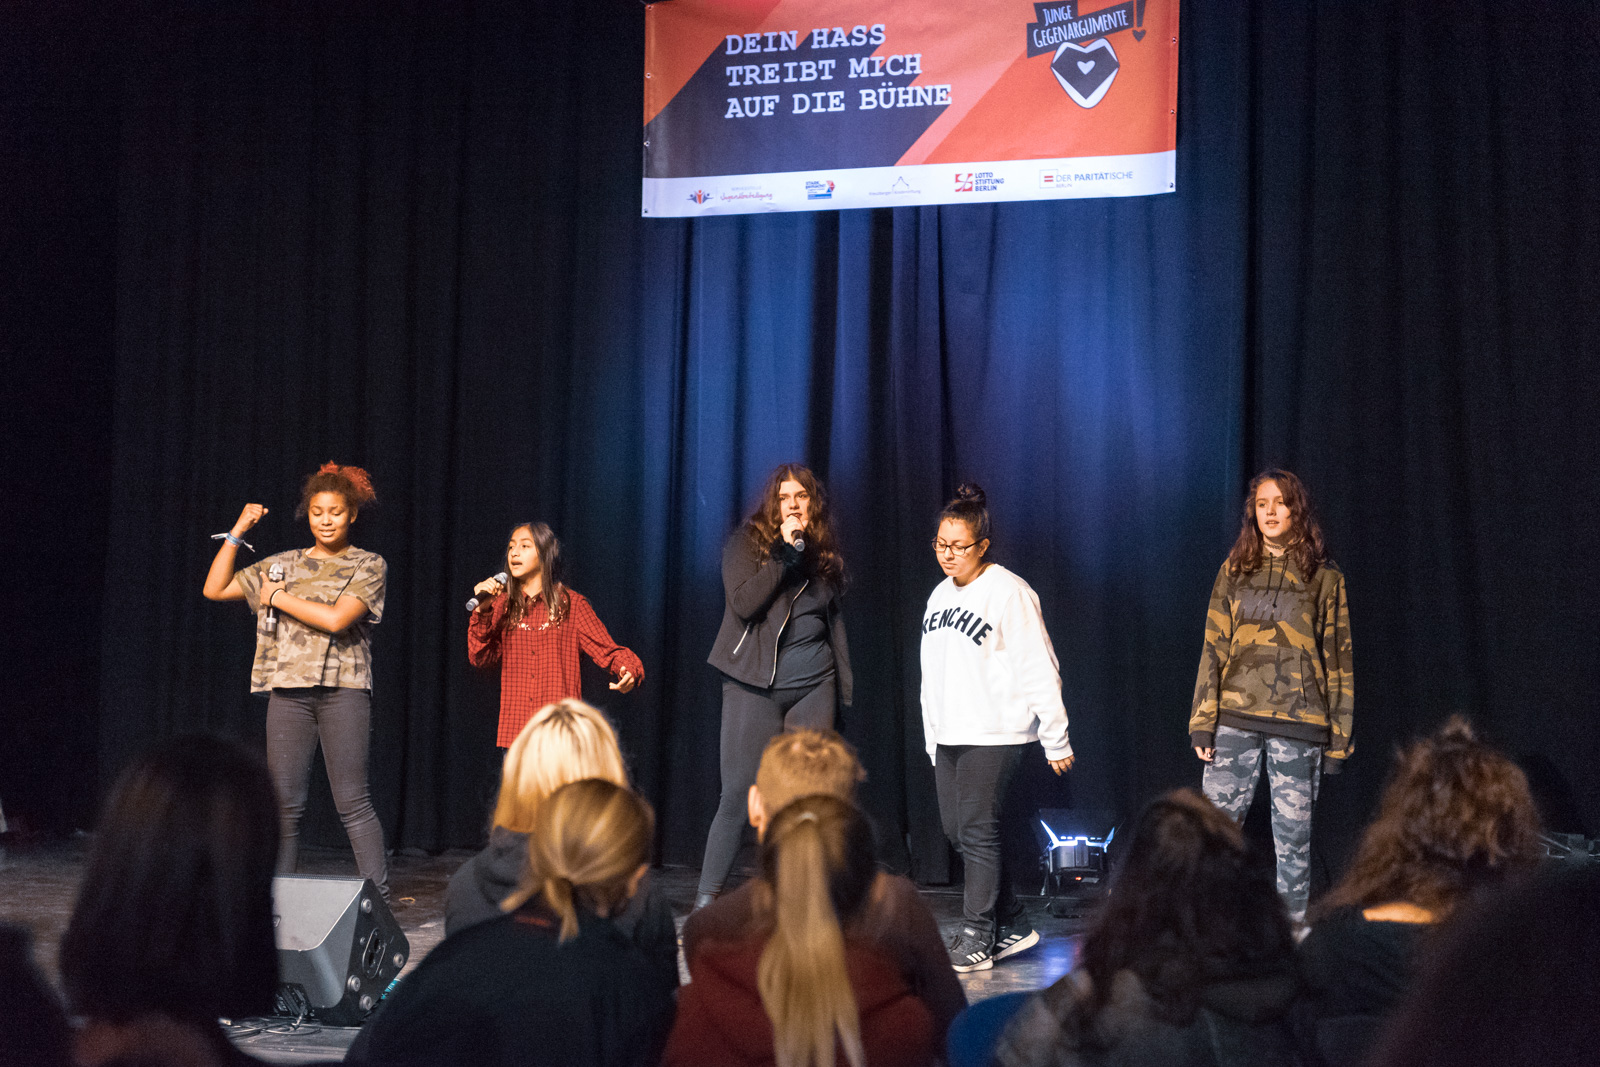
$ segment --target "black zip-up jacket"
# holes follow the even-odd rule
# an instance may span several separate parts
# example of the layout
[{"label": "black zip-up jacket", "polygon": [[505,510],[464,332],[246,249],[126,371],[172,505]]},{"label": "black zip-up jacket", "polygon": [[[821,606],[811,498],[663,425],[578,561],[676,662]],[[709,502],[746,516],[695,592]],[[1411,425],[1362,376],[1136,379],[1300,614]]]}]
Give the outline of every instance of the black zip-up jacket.
[{"label": "black zip-up jacket", "polygon": [[[722,561],[725,602],[724,618],[707,662],[729,677],[755,687],[770,688],[776,676],[778,643],[795,601],[808,584],[826,580],[809,574],[805,556],[780,538],[765,553],[754,546],[745,527],[741,526],[725,544]],[[841,705],[852,704],[853,684],[838,590],[830,588],[827,610],[829,641],[834,658],[837,692]]]}]

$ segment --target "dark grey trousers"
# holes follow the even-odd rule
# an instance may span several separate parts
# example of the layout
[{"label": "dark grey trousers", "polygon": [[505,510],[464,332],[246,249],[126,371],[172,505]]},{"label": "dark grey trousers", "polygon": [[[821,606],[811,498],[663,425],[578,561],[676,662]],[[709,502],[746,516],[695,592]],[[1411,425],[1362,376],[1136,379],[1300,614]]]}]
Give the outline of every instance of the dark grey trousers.
[{"label": "dark grey trousers", "polygon": [[1000,813],[1007,792],[1028,744],[1009,745],[935,746],[935,778],[941,821],[946,836],[962,855],[965,871],[963,919],[979,939],[995,943],[997,927],[1015,921],[1023,911],[1005,874],[1000,829]]},{"label": "dark grey trousers", "polygon": [[721,797],[708,834],[698,889],[698,893],[721,893],[741,845],[747,821],[747,797],[750,786],[754,785],[762,751],[769,740],[785,729],[811,728],[832,729],[836,710],[836,679],[831,676],[815,686],[787,689],[761,689],[724,677],[720,745]]},{"label": "dark grey trousers", "polygon": [[300,823],[304,811],[315,750],[320,740],[333,798],[350,841],[360,874],[374,883],[386,900],[390,894],[383,832],[370,798],[367,775],[370,723],[370,691],[319,686],[272,690],[267,709],[267,763],[279,801],[281,842],[277,868],[280,873],[293,873],[297,865]]}]

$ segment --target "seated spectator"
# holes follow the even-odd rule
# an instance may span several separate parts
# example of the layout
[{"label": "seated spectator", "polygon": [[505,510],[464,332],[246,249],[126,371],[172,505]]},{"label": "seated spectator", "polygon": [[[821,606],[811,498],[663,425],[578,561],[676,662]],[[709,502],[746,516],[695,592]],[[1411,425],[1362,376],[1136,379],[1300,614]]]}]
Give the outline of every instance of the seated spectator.
[{"label": "seated spectator", "polygon": [[[862,914],[848,928],[847,937],[869,941],[894,962],[911,991],[926,1003],[935,1018],[939,1042],[952,1020],[966,1005],[964,992],[950,965],[936,921],[910,879],[879,871],[872,882]],[[747,815],[759,838],[764,838],[770,812],[777,812],[798,797],[823,793],[850,802],[864,774],[853,749],[832,730],[800,729],[777,734],[765,747],[747,802]],[[710,942],[737,943],[767,931],[757,910],[760,882],[753,879],[692,914],[683,928],[683,950],[692,972],[694,957]]]},{"label": "seated spectator", "polygon": [[507,899],[508,914],[470,927],[445,939],[398,986],[356,1039],[346,1062],[398,1067],[469,1063],[475,1067],[555,1067],[654,1064],[672,1019],[676,974],[668,980],[610,918],[620,913],[646,873],[654,821],[649,805],[625,787],[599,779],[586,779],[560,787],[540,804],[529,839],[529,862],[519,888]]},{"label": "seated spectator", "polygon": [[84,1020],[75,1040],[77,1061],[87,1067],[113,1063],[216,1065],[256,1063],[229,1043],[216,1020],[270,1013],[278,980],[278,959],[273,935],[272,882],[278,846],[278,806],[265,765],[240,747],[217,738],[193,736],[177,739],[131,766],[117,781],[98,826],[78,899],[60,948],[60,970],[70,1006]]},{"label": "seated spectator", "polygon": [[[601,711],[578,700],[567,699],[541,708],[523,728],[504,757],[501,787],[492,817],[489,845],[459,868],[448,883],[445,902],[445,928],[447,936],[503,914],[502,903],[516,890],[527,864],[529,837],[543,802],[560,786],[585,778],[599,778],[627,788],[629,781],[615,731]],[[638,893],[631,898],[624,913],[614,918],[616,927],[635,941],[675,983],[677,976],[677,935],[670,908],[653,877],[648,874]]]},{"label": "seated spectator", "polygon": [[1511,761],[1475,739],[1468,723],[1456,716],[1433,735],[1399,752],[1374,822],[1367,829],[1347,873],[1311,910],[1312,927],[1301,947],[1302,971],[1307,990],[1297,1012],[1302,1052],[1310,1062],[1336,1067],[1363,1060],[1382,1024],[1410,985],[1419,952],[1437,925],[1472,894],[1536,863],[1539,851],[1537,812],[1523,773]]},{"label": "seated spectator", "polygon": [[24,927],[0,922],[0,1067],[66,1067],[71,1061],[69,1029],[62,1006],[34,962],[31,933]]},{"label": "seated spectator", "polygon": [[1231,1067],[1285,1067],[1298,1063],[1287,1016],[1297,992],[1291,927],[1270,868],[1249,856],[1237,824],[1192,789],[1168,793],[1147,806],[1135,826],[1103,910],[1083,942],[1077,969],[1026,1002],[1001,1035],[994,1062],[1002,1067],[1095,1064]]},{"label": "seated spectator", "polygon": [[1596,1063],[1600,1040],[1600,868],[1594,865],[1546,870],[1536,880],[1516,882],[1462,908],[1427,955],[1413,987],[1377,1041],[1370,1067],[1556,1067]]},{"label": "seated spectator", "polygon": [[754,880],[746,935],[733,941],[701,935],[688,959],[692,982],[680,994],[679,1013],[662,1062],[673,1067],[776,1064],[780,1067],[831,1067],[841,1057],[853,1067],[908,1067],[934,1062],[941,1030],[929,1005],[912,990],[899,960],[872,941],[850,935],[866,914],[879,879],[870,824],[850,802],[818,793],[791,801],[764,822],[758,877]]}]

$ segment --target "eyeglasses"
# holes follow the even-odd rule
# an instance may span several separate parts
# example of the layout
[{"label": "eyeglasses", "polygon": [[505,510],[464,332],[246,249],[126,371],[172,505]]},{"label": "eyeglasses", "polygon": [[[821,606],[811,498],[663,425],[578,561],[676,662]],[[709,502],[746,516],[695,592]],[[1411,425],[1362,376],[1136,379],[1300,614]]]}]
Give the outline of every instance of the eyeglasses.
[{"label": "eyeglasses", "polygon": [[947,542],[940,539],[934,539],[931,543],[936,555],[942,555],[948,552],[960,557],[964,557],[976,546],[976,542],[970,542],[963,545]]}]

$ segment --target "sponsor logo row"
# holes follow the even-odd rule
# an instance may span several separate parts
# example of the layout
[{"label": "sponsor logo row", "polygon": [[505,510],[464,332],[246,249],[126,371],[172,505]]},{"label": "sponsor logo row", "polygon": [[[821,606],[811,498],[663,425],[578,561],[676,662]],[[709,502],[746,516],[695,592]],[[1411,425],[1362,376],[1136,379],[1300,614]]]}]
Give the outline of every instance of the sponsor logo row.
[{"label": "sponsor logo row", "polygon": [[[1078,172],[1049,168],[1037,170],[1037,187],[1041,190],[1067,190],[1079,185],[1108,181],[1122,182],[1134,180],[1134,170]],[[765,203],[773,201],[775,194],[762,185],[739,185],[719,192],[696,188],[686,197],[691,203],[702,206],[713,203]],[[953,171],[951,191],[958,194],[1000,193],[1009,179],[992,171]],[[888,185],[865,190],[866,195],[873,197],[913,197],[923,195],[922,185],[929,175],[917,175],[917,181],[906,175],[896,175]],[[838,188],[833,179],[806,179],[802,186],[807,201],[832,201]]]}]

